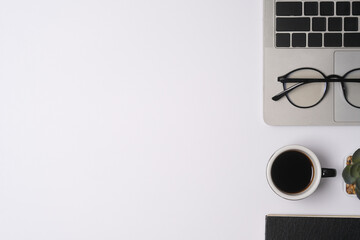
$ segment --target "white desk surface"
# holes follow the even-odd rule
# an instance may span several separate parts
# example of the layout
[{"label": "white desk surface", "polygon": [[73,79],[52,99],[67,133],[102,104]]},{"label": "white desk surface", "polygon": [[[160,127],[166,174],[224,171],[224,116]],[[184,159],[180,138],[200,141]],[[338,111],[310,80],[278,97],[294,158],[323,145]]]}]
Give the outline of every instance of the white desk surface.
[{"label": "white desk surface", "polygon": [[[100,239],[163,240],[264,239],[265,214],[360,214],[360,202],[343,194],[341,174],[344,157],[359,147],[359,127],[270,127],[262,119],[262,1],[147,0],[84,0],[36,1],[0,1],[0,239],[13,240]],[[273,152],[282,146],[295,143],[305,145],[317,154],[324,167],[334,167],[339,171],[336,178],[323,180],[315,194],[305,200],[294,202],[281,199],[268,188],[265,176],[266,163]]]}]

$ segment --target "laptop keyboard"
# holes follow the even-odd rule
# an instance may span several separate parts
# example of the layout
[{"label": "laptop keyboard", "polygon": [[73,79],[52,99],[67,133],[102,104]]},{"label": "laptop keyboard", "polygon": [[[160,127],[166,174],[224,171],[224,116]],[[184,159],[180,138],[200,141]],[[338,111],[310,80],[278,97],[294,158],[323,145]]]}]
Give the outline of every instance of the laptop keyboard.
[{"label": "laptop keyboard", "polygon": [[276,1],[275,12],[276,16],[275,21],[275,37],[276,47],[283,48],[360,48],[360,28],[359,24],[360,12],[360,1],[293,1],[289,2],[283,1]]}]

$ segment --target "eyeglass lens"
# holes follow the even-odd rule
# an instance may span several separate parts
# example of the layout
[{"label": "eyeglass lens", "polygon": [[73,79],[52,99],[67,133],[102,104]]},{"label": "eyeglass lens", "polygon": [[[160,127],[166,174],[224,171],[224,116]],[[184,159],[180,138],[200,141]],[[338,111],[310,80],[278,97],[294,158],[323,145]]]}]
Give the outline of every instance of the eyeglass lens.
[{"label": "eyeglass lens", "polygon": [[[356,107],[360,107],[360,82],[344,82],[343,85],[345,88],[345,99],[352,105]],[[356,70],[356,71],[351,72],[347,75],[346,75],[345,79],[357,78],[358,80],[360,77],[360,70]]]},{"label": "eyeglass lens", "polygon": [[[298,107],[304,108],[308,108],[313,106],[319,103],[325,95],[327,84],[326,82],[314,82],[312,83],[308,83],[304,84],[289,92],[287,95],[288,100],[294,105]],[[302,69],[295,71],[288,75],[287,78],[291,78],[322,79],[325,77],[321,73],[315,70],[311,69]],[[284,90],[298,83],[284,83]]]}]

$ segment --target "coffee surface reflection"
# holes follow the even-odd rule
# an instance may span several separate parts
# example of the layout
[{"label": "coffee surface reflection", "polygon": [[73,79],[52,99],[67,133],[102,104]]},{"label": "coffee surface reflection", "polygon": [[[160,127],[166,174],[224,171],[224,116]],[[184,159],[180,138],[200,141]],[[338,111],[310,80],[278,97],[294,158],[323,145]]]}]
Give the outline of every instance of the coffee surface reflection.
[{"label": "coffee surface reflection", "polygon": [[273,181],[277,188],[283,192],[292,194],[299,193],[307,189],[307,187],[311,185],[313,178],[314,173],[314,169],[313,165],[311,161],[307,155],[301,152],[294,150],[289,150],[280,154],[274,161],[271,170],[271,176]]}]

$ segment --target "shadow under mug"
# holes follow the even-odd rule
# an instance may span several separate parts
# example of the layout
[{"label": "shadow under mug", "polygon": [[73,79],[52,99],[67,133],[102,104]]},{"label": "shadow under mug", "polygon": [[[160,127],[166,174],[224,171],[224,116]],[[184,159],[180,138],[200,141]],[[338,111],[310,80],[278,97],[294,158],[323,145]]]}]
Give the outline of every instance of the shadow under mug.
[{"label": "shadow under mug", "polygon": [[267,165],[266,173],[268,182],[272,190],[279,196],[289,200],[298,200],[303,199],[311,195],[317,188],[322,177],[336,177],[336,169],[322,168],[320,163],[316,155],[312,151],[305,147],[298,145],[290,145],[278,149],[271,157]]}]

